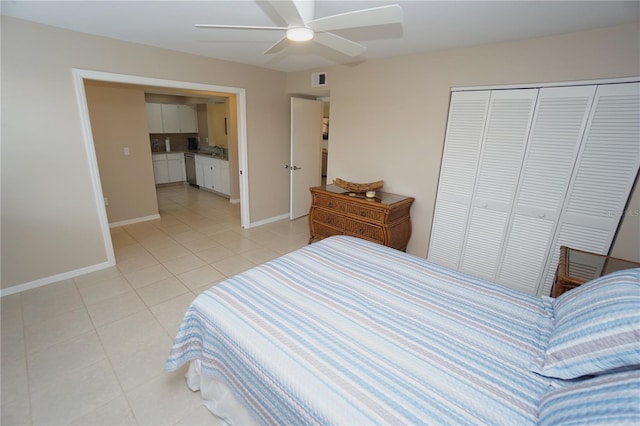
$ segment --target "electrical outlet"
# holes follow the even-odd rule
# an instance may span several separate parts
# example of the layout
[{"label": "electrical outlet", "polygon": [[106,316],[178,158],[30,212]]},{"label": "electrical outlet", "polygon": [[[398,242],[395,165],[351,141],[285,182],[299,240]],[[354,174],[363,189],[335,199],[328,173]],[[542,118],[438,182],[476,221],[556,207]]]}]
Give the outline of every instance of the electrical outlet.
[{"label": "electrical outlet", "polygon": [[124,147],[124,154],[125,156],[129,156],[130,155],[130,151],[129,147]]},{"label": "electrical outlet", "polygon": [[109,202],[108,198],[106,197],[104,197],[104,202],[105,206],[108,206]]}]

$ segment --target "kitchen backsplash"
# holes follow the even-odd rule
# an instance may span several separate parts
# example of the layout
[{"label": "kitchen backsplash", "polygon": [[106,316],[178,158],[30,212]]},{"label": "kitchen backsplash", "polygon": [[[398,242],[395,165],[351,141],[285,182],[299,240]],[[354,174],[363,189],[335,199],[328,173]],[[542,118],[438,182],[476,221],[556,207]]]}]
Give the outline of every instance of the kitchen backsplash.
[{"label": "kitchen backsplash", "polygon": [[[170,147],[171,151],[188,151],[188,138],[192,137],[196,137],[199,135],[196,133],[193,134],[189,133],[180,133],[176,134],[150,134],[150,143],[152,152],[166,152],[165,145],[165,141],[168,136],[170,140]],[[158,143],[154,143],[155,140]]]}]

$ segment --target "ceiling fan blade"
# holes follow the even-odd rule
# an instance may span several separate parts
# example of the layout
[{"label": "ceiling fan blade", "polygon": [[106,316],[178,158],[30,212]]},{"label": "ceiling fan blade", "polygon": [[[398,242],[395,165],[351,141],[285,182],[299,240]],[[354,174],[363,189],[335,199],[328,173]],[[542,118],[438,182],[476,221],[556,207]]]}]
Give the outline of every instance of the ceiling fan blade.
[{"label": "ceiling fan blade", "polygon": [[277,42],[264,52],[263,53],[264,55],[277,53],[281,51],[290,45],[291,41],[285,37],[287,36],[285,36]]},{"label": "ceiling fan blade", "polygon": [[366,51],[366,47],[358,43],[352,41],[331,33],[321,32],[320,33],[316,33],[313,40],[320,44],[344,54],[353,57],[360,55]]},{"label": "ceiling fan blade", "polygon": [[312,20],[314,8],[314,2],[307,0],[303,1],[285,0],[269,0],[267,1],[280,17],[290,26],[304,26],[306,20]]},{"label": "ceiling fan blade", "polygon": [[225,29],[241,29],[264,30],[287,30],[288,27],[262,26],[256,26],[234,25],[228,25],[206,24],[195,24],[194,26],[198,28],[202,28]]},{"label": "ceiling fan blade", "polygon": [[401,23],[403,20],[403,10],[398,4],[360,10],[324,17],[307,22],[307,26],[315,31],[328,31],[389,24]]}]

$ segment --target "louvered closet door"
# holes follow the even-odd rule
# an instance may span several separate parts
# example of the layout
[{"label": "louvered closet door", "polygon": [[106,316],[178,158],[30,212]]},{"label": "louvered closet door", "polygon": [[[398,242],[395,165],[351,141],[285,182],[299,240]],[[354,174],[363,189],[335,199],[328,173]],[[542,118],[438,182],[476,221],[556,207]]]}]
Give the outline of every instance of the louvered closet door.
[{"label": "louvered closet door", "polygon": [[515,201],[515,205],[507,233],[503,256],[496,281],[514,288],[533,294],[537,291],[547,257],[549,247],[555,233],[557,221],[560,215],[576,158],[584,132],[595,92],[597,86],[579,86],[575,87],[547,88],[540,89]]},{"label": "louvered closet door", "polygon": [[537,96],[538,89],[524,89],[518,90],[492,91],[484,138],[481,150],[480,163],[473,198],[461,263],[460,270],[487,279],[494,279],[496,274],[508,220],[510,216]]},{"label": "louvered closet door", "polygon": [[640,83],[598,85],[586,132],[578,157],[569,188],[563,211],[547,262],[544,278],[539,294],[545,295],[549,294],[557,265],[560,245],[564,245],[601,254],[608,253],[631,189],[637,175],[640,162]]},{"label": "louvered closet door", "polygon": [[428,260],[455,269],[459,268],[459,263],[468,213],[474,186],[481,142],[482,140],[490,95],[490,91],[452,93],[438,191],[429,247]]}]

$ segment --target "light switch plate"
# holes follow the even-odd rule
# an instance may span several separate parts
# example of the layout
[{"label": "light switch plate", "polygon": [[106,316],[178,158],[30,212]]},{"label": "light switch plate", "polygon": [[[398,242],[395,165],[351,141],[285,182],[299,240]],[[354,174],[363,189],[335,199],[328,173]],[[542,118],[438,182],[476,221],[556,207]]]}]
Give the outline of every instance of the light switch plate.
[{"label": "light switch plate", "polygon": [[130,155],[130,151],[129,147],[124,147],[124,154],[125,156],[129,156]]}]

